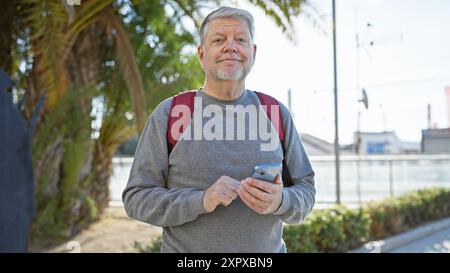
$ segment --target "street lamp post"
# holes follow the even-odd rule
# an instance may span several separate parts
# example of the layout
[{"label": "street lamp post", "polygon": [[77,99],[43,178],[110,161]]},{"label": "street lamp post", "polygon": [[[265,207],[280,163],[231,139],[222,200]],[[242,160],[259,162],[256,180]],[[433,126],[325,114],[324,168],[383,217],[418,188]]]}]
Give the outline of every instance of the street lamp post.
[{"label": "street lamp post", "polygon": [[334,99],[335,131],[334,149],[335,153],[335,167],[336,189],[336,203],[339,204],[341,203],[340,196],[340,158],[339,160],[340,154],[339,142],[338,117],[338,95],[337,90],[338,92],[337,77],[337,64],[336,33],[336,13],[335,0],[332,0],[333,28],[333,45],[334,67]]}]

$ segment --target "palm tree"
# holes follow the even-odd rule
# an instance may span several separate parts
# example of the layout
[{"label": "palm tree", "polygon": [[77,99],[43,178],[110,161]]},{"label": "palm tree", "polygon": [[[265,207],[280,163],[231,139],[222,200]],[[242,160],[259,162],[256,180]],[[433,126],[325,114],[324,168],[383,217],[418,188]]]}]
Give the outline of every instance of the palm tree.
[{"label": "palm tree", "polygon": [[[183,28],[182,20],[189,17],[198,27],[202,17],[202,10],[214,8],[225,1],[163,0],[146,2],[135,0],[82,0],[80,5],[69,5],[75,1],[51,0],[10,0],[0,8],[0,67],[11,73],[17,82],[16,97],[26,96],[23,112],[28,119],[40,97],[45,96],[46,100],[33,141],[33,159],[37,205],[37,215],[32,227],[32,239],[35,244],[45,244],[61,238],[72,236],[94,220],[108,203],[108,180],[111,174],[112,158],[117,146],[143,129],[147,115],[161,99],[172,95],[174,91],[200,84],[202,75],[200,68],[191,54],[177,54],[183,47],[195,44],[194,34]],[[263,9],[288,36],[293,32],[291,18],[300,14],[305,0],[279,1],[247,0],[252,4]],[[182,69],[189,69],[189,77],[183,76]],[[172,10],[172,15],[168,15],[166,10]],[[96,111],[102,115],[91,115]]]}]

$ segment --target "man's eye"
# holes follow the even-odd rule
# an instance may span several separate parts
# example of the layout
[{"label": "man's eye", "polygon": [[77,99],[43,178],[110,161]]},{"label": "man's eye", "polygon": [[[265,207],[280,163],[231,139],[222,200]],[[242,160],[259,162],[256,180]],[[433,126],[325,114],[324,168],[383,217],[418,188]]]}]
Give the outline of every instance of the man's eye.
[{"label": "man's eye", "polygon": [[239,37],[238,42],[242,43],[246,43],[246,39],[242,38],[240,38]]},{"label": "man's eye", "polygon": [[219,43],[223,40],[220,38],[216,38],[215,40],[214,38],[212,42],[215,43]]}]

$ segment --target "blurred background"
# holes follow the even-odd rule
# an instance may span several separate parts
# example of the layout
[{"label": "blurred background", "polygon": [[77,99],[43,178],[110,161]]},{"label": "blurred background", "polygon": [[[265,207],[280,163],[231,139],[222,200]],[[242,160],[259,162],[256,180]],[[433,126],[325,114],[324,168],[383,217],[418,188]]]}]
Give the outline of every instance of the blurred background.
[{"label": "blurred background", "polygon": [[[34,211],[30,228],[28,250],[66,252],[83,247],[86,252],[114,252],[143,250],[141,243],[160,234],[160,229],[129,220],[123,212],[121,194],[126,184],[140,132],[153,109],[163,100],[181,91],[202,87],[203,75],[196,56],[196,47],[199,41],[197,31],[205,15],[223,4],[248,9],[255,17],[257,53],[255,65],[246,82],[247,89],[262,91],[275,97],[290,109],[316,174],[317,208],[328,208],[338,203],[357,208],[374,201],[401,196],[409,192],[437,187],[450,188],[450,37],[447,32],[450,21],[450,1],[426,0],[335,0],[336,66],[334,70],[332,0],[287,1],[117,0],[9,0],[3,2],[0,14],[0,67],[15,83],[5,91],[29,127],[36,116],[35,128],[29,137],[33,170]],[[337,76],[339,145],[335,146],[334,72]],[[1,157],[2,163],[6,171],[8,159]],[[5,173],[2,184],[8,184]],[[337,151],[340,165],[336,165]]]}]

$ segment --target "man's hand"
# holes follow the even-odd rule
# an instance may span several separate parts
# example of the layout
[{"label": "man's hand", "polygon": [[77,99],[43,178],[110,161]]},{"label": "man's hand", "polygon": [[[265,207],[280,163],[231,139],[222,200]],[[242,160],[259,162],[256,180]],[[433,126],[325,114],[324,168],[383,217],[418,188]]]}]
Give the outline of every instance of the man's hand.
[{"label": "man's hand", "polygon": [[203,197],[203,206],[207,212],[211,212],[215,210],[218,205],[228,206],[233,200],[237,198],[237,191],[239,187],[239,181],[238,181],[227,176],[221,176],[216,182],[207,189]]},{"label": "man's hand", "polygon": [[260,214],[269,214],[274,212],[281,206],[282,198],[283,185],[282,180],[280,175],[278,174],[275,179],[274,183],[271,183],[252,178],[248,178],[242,181],[238,191],[239,196],[244,203],[250,208],[256,212]]}]

